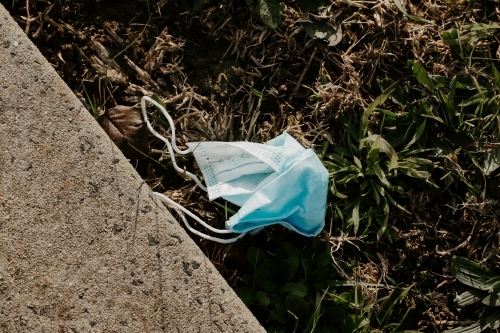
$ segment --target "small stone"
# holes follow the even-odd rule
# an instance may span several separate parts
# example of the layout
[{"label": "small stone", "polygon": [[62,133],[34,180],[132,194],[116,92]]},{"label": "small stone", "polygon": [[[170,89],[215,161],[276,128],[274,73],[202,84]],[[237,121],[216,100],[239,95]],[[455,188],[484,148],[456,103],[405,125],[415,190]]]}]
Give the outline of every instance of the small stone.
[{"label": "small stone", "polygon": [[122,226],[118,225],[120,224],[115,224],[113,230],[114,228],[114,233],[115,235],[122,231],[123,230]]},{"label": "small stone", "polygon": [[183,269],[185,273],[189,276],[192,276],[193,272],[191,268],[188,266],[191,265],[187,262],[183,262]]},{"label": "small stone", "polygon": [[153,236],[150,234],[147,235],[148,241],[149,246],[155,246],[159,244],[159,240],[158,240]]}]

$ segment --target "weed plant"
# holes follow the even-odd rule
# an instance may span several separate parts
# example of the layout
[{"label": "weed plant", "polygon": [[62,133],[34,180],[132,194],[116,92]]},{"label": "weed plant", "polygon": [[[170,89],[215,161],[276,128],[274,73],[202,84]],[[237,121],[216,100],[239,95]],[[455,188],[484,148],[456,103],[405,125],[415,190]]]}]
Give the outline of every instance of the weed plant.
[{"label": "weed plant", "polygon": [[462,184],[466,184],[466,200],[484,199],[485,186],[483,181],[500,167],[499,128],[499,103],[500,75],[494,64],[490,64],[480,73],[451,77],[429,75],[423,65],[410,59],[407,68],[409,73],[407,77],[398,81],[387,78],[380,81],[380,86],[383,92],[366,110],[357,127],[352,119],[340,117],[341,135],[333,148],[326,142],[322,155],[324,163],[330,173],[330,189],[335,198],[331,201],[334,219],[342,221],[344,234],[353,234],[365,238],[376,232],[377,240],[385,238],[390,241],[398,238],[390,224],[390,207],[396,207],[406,213],[411,214],[403,206],[397,203],[396,195],[403,194],[414,182],[410,178],[421,181],[421,186],[437,190],[437,194],[446,193],[454,208],[461,199],[451,190]]},{"label": "weed plant", "polygon": [[[408,308],[404,314],[393,312],[395,306],[405,299],[413,285],[403,290],[381,284],[372,284],[344,280],[345,274],[351,274],[358,262],[343,263],[336,267],[332,264],[331,244],[319,238],[302,238],[287,231],[281,232],[265,232],[266,245],[250,246],[247,252],[250,272],[242,277],[243,286],[236,290],[237,294],[261,321],[269,332],[320,332],[324,333],[347,332],[396,332],[411,310]],[[363,288],[381,288],[387,291],[385,296],[374,300],[364,296]],[[374,316],[374,309],[378,310],[381,316]],[[343,271],[344,276],[338,272]]]},{"label": "weed plant", "polygon": [[[456,297],[456,301],[459,306],[467,306],[479,302],[488,307],[496,308],[500,306],[500,275],[497,273],[469,259],[457,256],[452,257],[452,273],[455,278],[464,284],[473,288],[473,289],[464,292]],[[448,333],[465,333],[480,332],[490,328],[494,330],[500,327],[500,309],[495,309],[488,317],[480,319],[478,322],[466,327],[460,327],[445,331]]]}]

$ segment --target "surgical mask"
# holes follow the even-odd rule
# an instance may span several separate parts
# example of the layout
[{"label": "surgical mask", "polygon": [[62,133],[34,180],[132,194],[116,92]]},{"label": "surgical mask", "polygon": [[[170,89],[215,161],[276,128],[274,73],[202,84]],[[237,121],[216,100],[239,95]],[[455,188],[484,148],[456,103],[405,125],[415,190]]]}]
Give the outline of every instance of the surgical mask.
[{"label": "surgical mask", "polygon": [[[323,229],[326,210],[326,202],[328,187],[328,172],[312,149],[306,149],[286,132],[265,144],[246,142],[197,142],[187,143],[188,149],[183,151],[178,149],[175,142],[175,130],[172,118],[160,104],[145,95],[141,101],[142,114],[149,130],[166,144],[175,169],[193,179],[200,188],[208,192],[210,201],[221,198],[241,207],[237,213],[228,219],[223,230],[212,227],[188,210],[164,195],[155,192],[156,196],[162,201],[193,218],[212,232],[222,234],[240,233],[237,237],[226,239],[210,236],[192,228],[183,214],[180,215],[188,230],[204,238],[223,243],[233,242],[242,237],[248,232],[254,233],[269,225],[279,224],[305,236],[315,236]],[[148,119],[146,111],[146,100],[156,106],[163,114],[169,123],[172,134],[170,142],[153,129]],[[207,187],[193,174],[182,169],[176,163],[175,154],[193,154],[203,175]]]}]

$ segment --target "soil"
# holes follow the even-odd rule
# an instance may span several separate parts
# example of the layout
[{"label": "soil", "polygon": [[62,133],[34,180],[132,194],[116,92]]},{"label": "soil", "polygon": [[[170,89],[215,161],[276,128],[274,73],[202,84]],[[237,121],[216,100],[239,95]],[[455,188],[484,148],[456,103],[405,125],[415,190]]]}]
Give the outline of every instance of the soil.
[{"label": "soil", "polygon": [[[233,1],[232,6],[216,2],[195,13],[192,1],[120,1],[62,0],[54,2],[0,0],[70,87],[89,107],[91,113],[101,113],[117,105],[135,105],[143,94],[159,97],[177,122],[181,136],[179,143],[200,140],[246,140],[265,142],[286,130],[308,147],[320,147],[325,140],[333,143],[338,127],[334,121],[341,114],[356,119],[379,93],[377,78],[406,76],[406,64],[400,61],[412,53],[425,60],[435,59],[434,73],[452,75],[454,59],[448,47],[434,45],[429,31],[400,14],[392,2],[381,2],[366,9],[335,3],[327,14],[338,17],[345,23],[342,43],[333,48],[309,37],[300,23],[303,16],[291,9],[285,12],[284,24],[276,31],[266,28],[250,12],[244,1]],[[460,312],[454,303],[455,296],[466,289],[450,275],[451,255],[461,255],[484,263],[500,272],[497,256],[500,239],[496,202],[491,200],[478,205],[453,210],[446,202],[430,202],[425,190],[418,187],[398,199],[413,213],[411,217],[395,214],[392,218],[400,239],[392,243],[343,243],[342,261],[359,260],[359,267],[352,276],[360,281],[394,281],[404,288],[415,282],[415,290],[398,311],[413,308],[403,328],[431,332],[441,332],[457,321],[477,320],[478,316],[474,311]],[[225,210],[212,204],[192,185],[183,181],[169,166],[169,159],[161,153],[163,145],[151,138],[151,156],[130,160],[151,188],[167,194],[218,227],[223,225]],[[225,246],[198,240],[201,247],[232,286],[236,287],[247,268],[245,253],[250,241],[242,240],[227,251]],[[434,18],[449,28],[451,18],[468,22],[474,20],[474,10],[463,7],[437,8],[413,0],[409,7],[416,13]],[[118,64],[116,77],[99,74],[99,62],[91,41],[99,41],[109,52],[108,60],[113,59]],[[181,164],[191,171],[195,167],[191,159],[182,159]],[[330,81],[329,90],[321,90],[320,80]],[[257,120],[253,126],[250,121],[258,107]],[[498,185],[492,181],[489,186],[494,194]],[[140,68],[135,71],[124,56]],[[260,106],[258,92],[265,94]],[[363,256],[356,250],[358,246],[365,250]],[[324,238],[336,243],[325,233]]]}]

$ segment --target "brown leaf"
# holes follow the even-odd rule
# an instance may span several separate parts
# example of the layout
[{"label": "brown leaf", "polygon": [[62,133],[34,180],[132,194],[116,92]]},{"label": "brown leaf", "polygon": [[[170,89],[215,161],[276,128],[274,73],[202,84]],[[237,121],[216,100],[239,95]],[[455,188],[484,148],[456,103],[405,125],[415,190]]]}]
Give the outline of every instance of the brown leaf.
[{"label": "brown leaf", "polygon": [[137,108],[126,106],[116,106],[115,108],[109,109],[97,119],[97,121],[127,158],[142,157],[142,153],[147,155],[149,152],[149,144],[147,136],[147,127],[141,116],[141,110]]}]

